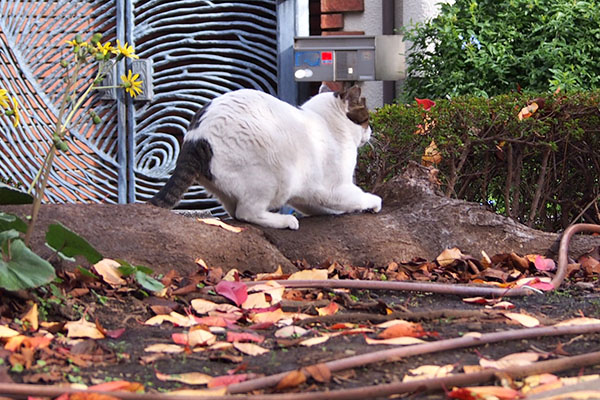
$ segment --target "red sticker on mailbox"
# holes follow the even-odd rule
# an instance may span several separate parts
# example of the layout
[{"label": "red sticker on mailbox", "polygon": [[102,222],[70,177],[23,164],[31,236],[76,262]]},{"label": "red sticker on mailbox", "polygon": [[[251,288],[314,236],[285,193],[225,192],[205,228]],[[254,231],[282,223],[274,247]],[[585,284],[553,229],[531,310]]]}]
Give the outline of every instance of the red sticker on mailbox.
[{"label": "red sticker on mailbox", "polygon": [[323,64],[331,64],[333,61],[333,52],[329,52],[321,52],[321,60]]}]

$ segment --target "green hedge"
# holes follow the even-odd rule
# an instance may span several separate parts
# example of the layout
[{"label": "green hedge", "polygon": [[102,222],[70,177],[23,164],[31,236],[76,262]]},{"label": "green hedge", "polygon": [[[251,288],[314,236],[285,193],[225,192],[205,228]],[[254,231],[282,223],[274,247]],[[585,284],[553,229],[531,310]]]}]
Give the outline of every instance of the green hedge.
[{"label": "green hedge", "polygon": [[[357,179],[367,189],[374,190],[390,178],[400,173],[409,160],[422,162],[425,151],[432,141],[436,144],[441,158],[435,166],[439,169],[444,193],[449,196],[489,205],[493,210],[540,229],[554,231],[564,228],[573,221],[599,223],[600,163],[600,91],[563,94],[521,94],[515,93],[488,98],[471,96],[457,97],[451,100],[440,100],[428,111],[416,103],[387,105],[375,112],[371,120],[374,133],[370,146],[365,146],[360,156]],[[539,107],[530,117],[519,119],[519,111],[530,105]]]},{"label": "green hedge", "polygon": [[410,100],[413,96],[440,97],[473,94],[488,96],[503,94],[520,87],[526,90],[542,92],[560,87],[563,91],[600,89],[600,4],[599,0],[457,0],[451,3],[444,3],[438,16],[426,22],[418,23],[404,32],[412,50],[408,55],[408,75],[404,91]]}]

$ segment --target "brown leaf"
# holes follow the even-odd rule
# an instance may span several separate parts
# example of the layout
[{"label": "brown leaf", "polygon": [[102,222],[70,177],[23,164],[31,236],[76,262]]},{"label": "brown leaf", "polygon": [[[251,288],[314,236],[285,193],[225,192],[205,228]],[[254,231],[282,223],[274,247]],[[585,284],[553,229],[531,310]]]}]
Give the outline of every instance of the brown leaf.
[{"label": "brown leaf", "polygon": [[289,373],[284,377],[280,380],[275,389],[280,391],[281,390],[295,387],[300,385],[306,381],[306,377],[304,373],[300,370],[294,370]]},{"label": "brown leaf", "polygon": [[331,377],[331,372],[329,368],[323,363],[312,365],[304,368],[305,371],[316,381],[321,383],[325,383],[330,381]]},{"label": "brown leaf", "polygon": [[217,226],[222,228],[230,232],[235,233],[239,233],[243,231],[244,229],[242,228],[233,226],[225,223],[218,219],[214,218],[198,218],[198,221],[204,223],[208,225]]},{"label": "brown leaf", "polygon": [[424,335],[424,331],[420,323],[414,323],[406,321],[398,321],[398,323],[387,328],[377,336],[380,338],[387,339],[399,337],[419,337]]}]

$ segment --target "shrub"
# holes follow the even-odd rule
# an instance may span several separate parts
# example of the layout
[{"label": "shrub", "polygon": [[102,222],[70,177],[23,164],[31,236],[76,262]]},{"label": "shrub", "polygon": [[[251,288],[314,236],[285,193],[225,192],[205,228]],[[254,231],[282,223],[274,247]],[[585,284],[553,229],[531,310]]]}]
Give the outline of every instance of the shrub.
[{"label": "shrub", "polygon": [[375,190],[388,179],[398,174],[410,160],[433,162],[439,170],[445,195],[480,203],[530,226],[553,231],[564,228],[575,220],[596,223],[600,222],[600,154],[597,150],[600,146],[600,91],[565,94],[524,94],[514,93],[497,96],[488,99],[476,96],[460,96],[450,100],[440,100],[428,111],[416,104],[388,104],[374,113],[371,120],[374,132],[371,147],[365,147],[359,159],[358,182],[370,190]]},{"label": "shrub", "polygon": [[425,23],[420,23],[405,33],[405,39],[413,43],[408,58],[408,70],[405,91],[407,98],[418,97],[442,98],[466,94],[489,96],[505,93],[520,88],[542,92],[560,87],[564,91],[600,88],[600,11],[600,2],[595,0],[586,1],[564,0],[457,0],[452,4],[442,4],[439,16]]}]

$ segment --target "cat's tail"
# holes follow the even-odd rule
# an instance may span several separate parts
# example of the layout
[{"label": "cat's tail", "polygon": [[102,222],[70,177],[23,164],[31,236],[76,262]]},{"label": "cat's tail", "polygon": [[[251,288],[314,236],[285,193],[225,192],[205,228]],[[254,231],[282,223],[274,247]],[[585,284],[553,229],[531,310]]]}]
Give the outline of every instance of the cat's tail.
[{"label": "cat's tail", "polygon": [[189,187],[197,181],[200,175],[212,182],[213,177],[210,171],[210,163],[213,153],[210,144],[204,139],[186,140],[183,144],[173,173],[166,183],[156,195],[149,200],[149,203],[162,208],[172,208],[177,204]]}]

